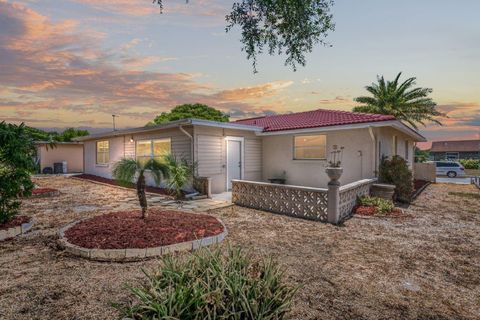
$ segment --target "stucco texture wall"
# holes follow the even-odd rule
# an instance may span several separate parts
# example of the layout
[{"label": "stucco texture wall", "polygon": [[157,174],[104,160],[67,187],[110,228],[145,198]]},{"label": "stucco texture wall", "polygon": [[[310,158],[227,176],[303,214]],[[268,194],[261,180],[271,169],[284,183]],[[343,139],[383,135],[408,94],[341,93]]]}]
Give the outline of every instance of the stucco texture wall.
[{"label": "stucco texture wall", "polygon": [[48,148],[44,145],[40,145],[37,150],[39,154],[40,162],[40,168],[41,172],[45,167],[51,167],[53,170],[54,163],[60,163],[66,160],[67,164],[67,173],[78,173],[83,172],[83,144],[56,144],[56,147],[53,148],[49,147]]},{"label": "stucco texture wall", "polygon": [[[324,169],[327,165],[327,159],[321,160],[295,160],[293,156],[293,148],[294,134],[286,134],[288,135],[268,136],[263,137],[263,180],[283,176],[285,171],[286,184],[314,187],[327,187],[328,179]],[[315,134],[326,134],[326,146],[327,158],[334,145],[342,146],[345,148],[343,153],[342,164],[344,172],[340,180],[343,185],[361,179],[374,177],[374,166],[372,161],[373,155],[373,142],[367,129],[355,129],[338,131],[309,133],[308,135]]]}]

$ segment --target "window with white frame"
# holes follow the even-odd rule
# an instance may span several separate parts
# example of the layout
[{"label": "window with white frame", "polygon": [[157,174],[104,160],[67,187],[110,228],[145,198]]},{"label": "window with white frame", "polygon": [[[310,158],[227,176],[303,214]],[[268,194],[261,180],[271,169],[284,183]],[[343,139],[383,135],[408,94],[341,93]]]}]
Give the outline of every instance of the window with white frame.
[{"label": "window with white frame", "polygon": [[294,160],[301,160],[305,159],[310,160],[326,159],[326,135],[304,135],[300,136],[294,136]]},{"label": "window with white frame", "polygon": [[144,163],[151,159],[161,160],[163,157],[171,152],[171,138],[164,138],[166,139],[142,140],[138,140],[136,143],[136,157],[137,161],[143,164]]},{"label": "window with white frame", "polygon": [[107,140],[103,141],[97,141],[96,144],[96,164],[108,164],[109,162],[109,142],[110,141]]}]

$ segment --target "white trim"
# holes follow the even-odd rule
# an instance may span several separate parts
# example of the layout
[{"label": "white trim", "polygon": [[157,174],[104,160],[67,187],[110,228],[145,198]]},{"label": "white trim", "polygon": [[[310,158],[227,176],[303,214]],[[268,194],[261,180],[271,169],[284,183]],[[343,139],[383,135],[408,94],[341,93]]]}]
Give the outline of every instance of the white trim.
[{"label": "white trim", "polygon": [[[240,143],[240,160],[241,158],[240,176],[241,176],[239,180],[243,180],[245,175],[244,176],[245,160],[245,146],[244,137],[232,136],[226,136],[224,137],[225,143],[225,148],[226,166],[226,170],[225,174],[226,178],[225,185],[225,190],[227,191],[229,190],[228,186],[229,182],[228,157],[228,141],[239,141]],[[236,179],[232,179],[232,181],[234,180]]]},{"label": "white trim", "polygon": [[339,125],[324,127],[318,127],[302,129],[298,129],[278,131],[255,133],[259,136],[283,135],[292,134],[322,133],[324,132],[344,130],[357,129],[367,128],[372,127],[393,127],[414,138],[414,140],[423,142],[427,141],[426,138],[414,130],[397,120],[390,120],[386,121],[369,122],[354,124],[343,125]]}]

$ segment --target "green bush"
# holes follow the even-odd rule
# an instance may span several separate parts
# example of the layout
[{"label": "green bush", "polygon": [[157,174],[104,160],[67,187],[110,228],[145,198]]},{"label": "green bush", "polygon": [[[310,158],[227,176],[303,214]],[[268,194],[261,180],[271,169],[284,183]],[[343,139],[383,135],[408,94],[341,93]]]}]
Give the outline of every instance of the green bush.
[{"label": "green bush", "polygon": [[409,168],[406,160],[399,156],[393,156],[391,160],[385,157],[382,160],[379,169],[379,182],[385,183],[392,184],[396,186],[394,196],[395,200],[402,202],[410,202],[413,191],[413,177],[412,173]]},{"label": "green bush", "polygon": [[28,132],[23,124],[18,126],[13,124],[8,124],[4,122],[0,122],[0,224],[7,222],[17,214],[20,206],[19,197],[30,195],[33,185],[30,176],[35,170],[35,163],[33,159],[35,152],[35,148]]},{"label": "green bush", "polygon": [[383,214],[388,213],[393,211],[394,207],[394,206],[393,202],[388,200],[376,197],[364,196],[363,196],[358,199],[358,204],[364,206],[374,206],[377,210],[378,212]]},{"label": "green bush", "polygon": [[466,168],[464,169],[480,169],[480,160],[472,159],[463,159],[461,160],[458,161]]},{"label": "green bush", "polygon": [[283,319],[291,307],[293,297],[297,289],[285,284],[283,272],[277,263],[270,259],[259,261],[246,254],[240,249],[229,248],[225,255],[220,249],[211,251],[207,249],[197,250],[188,257],[168,255],[162,257],[160,268],[152,274],[146,274],[146,283],[139,287],[129,288],[136,301],[131,303],[115,305],[123,317],[133,319]]}]

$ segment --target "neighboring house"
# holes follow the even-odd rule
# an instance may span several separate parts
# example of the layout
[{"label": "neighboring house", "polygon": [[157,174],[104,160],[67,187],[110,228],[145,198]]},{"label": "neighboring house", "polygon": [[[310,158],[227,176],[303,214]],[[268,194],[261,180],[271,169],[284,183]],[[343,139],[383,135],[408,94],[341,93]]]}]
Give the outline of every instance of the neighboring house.
[{"label": "neighboring house", "polygon": [[445,160],[473,159],[480,159],[480,140],[461,140],[457,141],[439,141],[433,142],[430,152],[432,157],[434,161]]},{"label": "neighboring house", "polygon": [[341,182],[345,184],[361,179],[375,177],[382,156],[400,155],[413,164],[414,143],[426,139],[417,132],[391,116],[328,110],[315,110],[305,112],[261,117],[226,123],[194,119],[180,120],[152,127],[145,127],[115,131],[78,138],[75,140],[84,142],[85,173],[111,178],[112,165],[123,157],[149,158],[161,156],[169,152],[179,158],[184,158],[197,163],[197,175],[212,178],[212,193],[219,193],[231,189],[231,179],[263,181],[274,178],[285,178],[287,184],[315,187],[326,187],[328,180],[325,171],[330,152],[334,145],[345,147],[342,164],[344,171]]},{"label": "neighboring house", "polygon": [[65,160],[67,167],[67,173],[78,173],[83,172],[83,143],[79,142],[55,142],[54,147],[50,146],[48,142],[42,141],[37,141],[35,144],[37,152],[37,163],[39,164],[40,172],[47,167],[54,168],[54,163],[63,163]]}]

